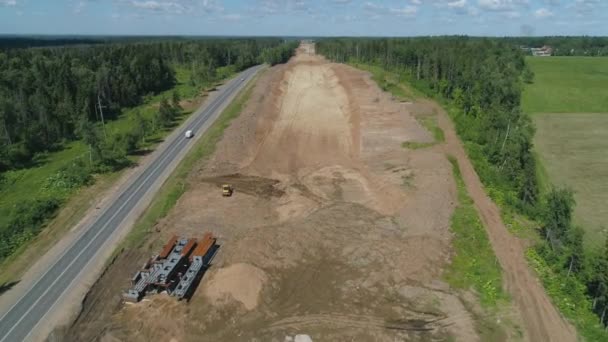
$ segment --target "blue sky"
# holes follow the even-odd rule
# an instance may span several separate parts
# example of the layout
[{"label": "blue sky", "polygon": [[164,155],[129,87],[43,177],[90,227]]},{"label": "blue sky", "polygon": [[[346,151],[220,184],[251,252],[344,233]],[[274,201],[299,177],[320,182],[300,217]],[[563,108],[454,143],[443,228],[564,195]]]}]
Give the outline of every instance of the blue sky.
[{"label": "blue sky", "polygon": [[168,34],[191,35],[284,35],[325,36],[337,35],[402,36],[452,34],[487,35],[608,35],[608,0],[364,0],[114,0],[0,0],[0,33],[35,34],[125,34],[163,35]]}]

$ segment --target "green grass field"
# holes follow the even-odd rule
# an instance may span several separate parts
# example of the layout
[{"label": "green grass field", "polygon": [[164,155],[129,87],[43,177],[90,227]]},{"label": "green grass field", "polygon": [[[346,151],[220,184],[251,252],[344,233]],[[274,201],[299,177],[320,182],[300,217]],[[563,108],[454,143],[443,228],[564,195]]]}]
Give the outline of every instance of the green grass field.
[{"label": "green grass field", "polygon": [[571,114],[538,114],[533,116],[537,129],[535,143],[541,163],[547,175],[552,182],[558,185],[569,185],[575,192],[575,197],[577,204],[575,210],[575,223],[579,224],[587,231],[586,242],[594,244],[601,243],[606,233],[602,231],[608,227],[608,165],[608,114],[592,114],[575,113]]},{"label": "green grass field", "polygon": [[535,139],[536,156],[539,161],[537,171],[542,191],[546,191],[549,185],[568,186],[574,190],[577,204],[575,210],[575,223],[581,225],[586,231],[586,243],[593,245],[602,243],[605,236],[604,227],[608,227],[608,209],[605,205],[608,201],[608,113],[608,58],[597,57],[527,57],[526,61],[535,73],[535,79],[533,84],[525,86],[522,101],[523,109],[532,116],[537,128]]},{"label": "green grass field", "polygon": [[586,113],[599,112],[608,113],[608,58],[598,57],[527,57],[526,60],[535,74],[534,83],[526,86],[523,95],[523,110],[529,113]]}]

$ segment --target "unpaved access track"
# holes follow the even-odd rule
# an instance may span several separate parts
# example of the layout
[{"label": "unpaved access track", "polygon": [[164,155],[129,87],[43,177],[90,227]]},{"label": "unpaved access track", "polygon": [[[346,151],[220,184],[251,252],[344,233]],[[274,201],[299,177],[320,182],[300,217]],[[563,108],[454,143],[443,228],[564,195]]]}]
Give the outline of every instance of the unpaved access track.
[{"label": "unpaved access track", "polygon": [[506,288],[513,298],[524,320],[525,327],[531,341],[576,341],[577,337],[575,329],[565,320],[551,302],[539,280],[529,268],[524,257],[525,247],[518,238],[509,233],[501,219],[500,210],[485,192],[481,182],[466,154],[455,132],[453,125],[443,110],[436,108],[439,113],[439,124],[446,133],[446,151],[457,159],[468,191],[475,204],[486,229],[496,255],[503,269],[503,276]]},{"label": "unpaved access track", "polygon": [[[444,145],[413,151],[400,147],[404,141],[430,142],[433,137],[416,121],[412,111],[432,109],[429,103],[413,109],[382,92],[367,74],[345,65],[330,63],[314,54],[314,47],[305,44],[288,64],[271,68],[261,76],[243,113],[228,127],[211,160],[202,161],[190,176],[188,189],[171,212],[155,228],[140,248],[122,251],[91,290],[75,323],[56,333],[50,339],[120,341],[285,341],[297,334],[308,334],[316,341],[438,341],[442,340],[473,341],[488,339],[478,321],[485,315],[471,292],[454,290],[441,280],[452,255],[450,221],[457,199],[455,183]],[[173,234],[200,236],[208,230],[219,236],[220,251],[188,304],[162,294],[148,297],[138,304],[122,304],[119,293],[128,287],[131,274]],[[524,316],[537,314],[543,333],[527,331],[522,338],[510,333],[508,328],[522,324],[517,311],[507,309],[491,317],[506,328],[491,335],[494,340],[568,340],[566,323],[550,322],[552,305],[542,297],[531,297],[540,308],[521,311]],[[222,198],[221,183],[234,184],[234,197]],[[462,150],[456,137],[447,133],[448,143]],[[474,170],[464,167],[465,178]],[[511,247],[512,253],[521,252],[521,247]]]}]

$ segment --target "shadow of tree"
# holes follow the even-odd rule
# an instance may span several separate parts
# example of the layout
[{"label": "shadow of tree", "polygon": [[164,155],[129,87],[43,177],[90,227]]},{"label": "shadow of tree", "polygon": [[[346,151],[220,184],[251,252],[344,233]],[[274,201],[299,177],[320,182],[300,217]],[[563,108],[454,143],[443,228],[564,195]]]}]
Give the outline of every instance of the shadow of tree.
[{"label": "shadow of tree", "polygon": [[1,295],[5,292],[10,290],[13,287],[21,281],[13,281],[11,282],[6,282],[1,285],[0,286],[0,295]]}]

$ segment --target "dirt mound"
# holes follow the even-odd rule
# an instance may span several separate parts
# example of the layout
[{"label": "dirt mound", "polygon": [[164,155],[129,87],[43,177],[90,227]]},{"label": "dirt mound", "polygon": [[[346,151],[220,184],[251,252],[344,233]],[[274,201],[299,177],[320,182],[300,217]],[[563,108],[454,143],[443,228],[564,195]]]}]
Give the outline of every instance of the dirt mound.
[{"label": "dirt mound", "polygon": [[228,296],[244,305],[247,310],[253,310],[258,304],[258,299],[264,285],[267,281],[267,275],[260,269],[254,266],[243,263],[238,263],[219,270],[210,276],[204,287],[204,295],[208,298],[216,305],[220,304]]},{"label": "dirt mound", "polygon": [[281,96],[275,97],[278,116],[274,121],[272,127],[259,145],[250,167],[259,173],[273,176],[275,173],[290,174],[312,167],[316,168],[320,165],[332,165],[346,162],[354,153],[356,139],[353,135],[349,123],[352,115],[358,115],[349,108],[347,95],[329,64],[297,64],[285,72],[284,81],[280,85]]}]

